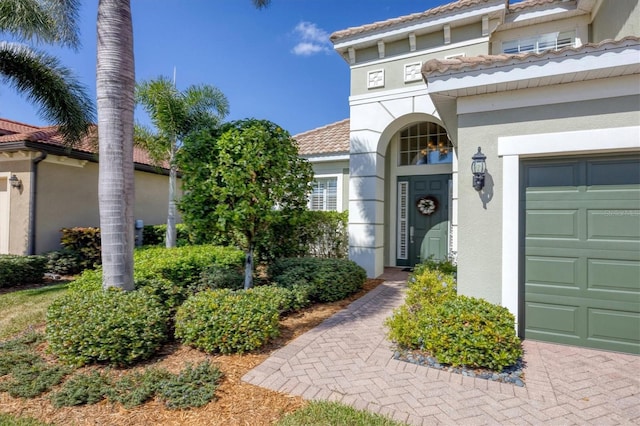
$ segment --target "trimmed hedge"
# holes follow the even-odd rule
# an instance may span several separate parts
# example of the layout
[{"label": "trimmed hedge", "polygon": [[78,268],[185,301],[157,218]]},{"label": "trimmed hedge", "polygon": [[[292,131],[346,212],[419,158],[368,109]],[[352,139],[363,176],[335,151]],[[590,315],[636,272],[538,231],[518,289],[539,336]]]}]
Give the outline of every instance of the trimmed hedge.
[{"label": "trimmed hedge", "polygon": [[61,240],[61,244],[64,248],[76,253],[79,259],[79,265],[81,269],[93,268],[101,263],[101,237],[99,228],[91,227],[76,227],[72,228],[61,228],[62,235]]},{"label": "trimmed hedge", "polygon": [[385,321],[389,338],[403,348],[426,351],[441,364],[498,370],[515,364],[522,355],[521,343],[515,332],[515,317],[504,307],[492,304],[484,300],[457,295],[454,276],[430,269],[427,265],[419,265],[409,279],[405,303],[394,311],[392,316]]},{"label": "trimmed hedge", "polygon": [[274,284],[281,287],[290,288],[297,286],[309,286],[309,297],[312,302],[331,302],[343,299],[359,290],[366,280],[366,273],[364,269],[352,261],[345,259],[299,258],[286,258],[277,261],[270,265],[268,272]]},{"label": "trimmed hedge", "polygon": [[138,361],[150,358],[167,338],[168,312],[156,298],[139,291],[127,292],[116,290],[107,291],[70,292],[54,301],[48,309],[46,335],[51,350],[65,363],[80,366],[92,363],[106,363],[116,365],[130,365]]},{"label": "trimmed hedge", "polygon": [[259,292],[241,290],[236,292],[226,289],[204,291],[191,296],[178,310],[176,316],[175,334],[183,343],[209,353],[242,353],[260,348],[271,338],[279,335],[279,313],[280,303],[261,296]]},{"label": "trimmed hedge", "polygon": [[43,281],[47,260],[45,256],[30,256],[8,255],[0,254],[0,287],[7,287],[20,284],[39,283]]}]

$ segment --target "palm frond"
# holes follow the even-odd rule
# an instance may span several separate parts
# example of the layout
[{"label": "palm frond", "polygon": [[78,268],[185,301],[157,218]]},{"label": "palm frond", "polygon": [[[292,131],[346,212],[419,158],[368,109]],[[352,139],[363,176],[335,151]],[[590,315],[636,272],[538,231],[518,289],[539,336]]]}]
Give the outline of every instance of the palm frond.
[{"label": "palm frond", "polygon": [[77,49],[81,45],[78,33],[79,5],[79,0],[0,0],[0,31],[8,33],[21,40],[63,45]]},{"label": "palm frond", "polygon": [[252,0],[255,7],[259,9],[265,8],[268,7],[271,2],[271,0]]},{"label": "palm frond", "polygon": [[30,101],[39,107],[39,113],[45,119],[57,125],[66,142],[72,144],[79,141],[88,134],[89,128],[94,118],[95,109],[91,100],[86,93],[86,88],[80,83],[69,69],[62,66],[57,58],[17,43],[0,42],[0,80],[13,87]]}]

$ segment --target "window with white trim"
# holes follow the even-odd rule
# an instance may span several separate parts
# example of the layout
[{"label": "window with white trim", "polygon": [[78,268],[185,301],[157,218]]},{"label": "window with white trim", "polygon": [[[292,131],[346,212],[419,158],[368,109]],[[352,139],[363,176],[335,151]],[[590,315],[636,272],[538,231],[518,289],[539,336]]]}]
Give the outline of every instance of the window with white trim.
[{"label": "window with white trim", "polygon": [[311,191],[309,206],[310,210],[338,211],[338,177],[325,177],[323,178],[316,178],[312,184],[312,193]]},{"label": "window with white trim", "polygon": [[568,46],[575,46],[575,31],[569,31],[565,32],[557,32],[539,35],[522,39],[506,41],[502,43],[502,49],[503,53],[511,54],[524,53],[537,53],[548,50],[558,50]]}]

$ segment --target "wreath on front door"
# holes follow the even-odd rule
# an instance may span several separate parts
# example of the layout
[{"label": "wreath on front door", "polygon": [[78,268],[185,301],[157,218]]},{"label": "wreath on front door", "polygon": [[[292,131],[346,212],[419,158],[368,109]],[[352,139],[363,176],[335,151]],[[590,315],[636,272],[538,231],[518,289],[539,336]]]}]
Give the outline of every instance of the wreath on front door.
[{"label": "wreath on front door", "polygon": [[438,202],[436,198],[430,195],[428,195],[419,198],[416,204],[418,211],[423,215],[428,216],[433,214],[437,210],[438,206]]}]

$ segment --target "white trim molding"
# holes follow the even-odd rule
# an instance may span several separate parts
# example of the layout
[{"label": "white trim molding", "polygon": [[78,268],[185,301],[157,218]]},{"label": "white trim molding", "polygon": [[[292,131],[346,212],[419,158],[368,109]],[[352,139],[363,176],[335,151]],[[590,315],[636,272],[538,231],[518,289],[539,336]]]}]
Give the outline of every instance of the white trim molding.
[{"label": "white trim molding", "polygon": [[498,137],[498,155],[502,158],[503,174],[502,183],[503,187],[502,226],[502,305],[506,307],[519,319],[518,305],[520,284],[519,258],[520,254],[519,238],[520,196],[520,157],[538,157],[625,152],[640,152],[640,125],[615,128],[587,130],[553,133]]}]

